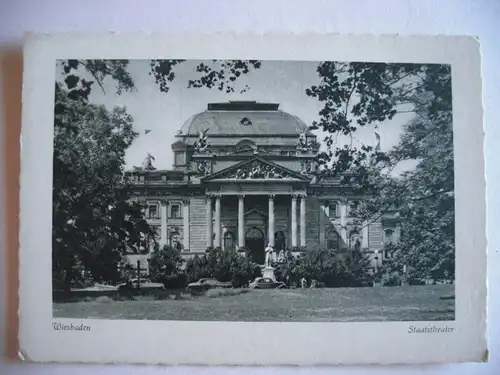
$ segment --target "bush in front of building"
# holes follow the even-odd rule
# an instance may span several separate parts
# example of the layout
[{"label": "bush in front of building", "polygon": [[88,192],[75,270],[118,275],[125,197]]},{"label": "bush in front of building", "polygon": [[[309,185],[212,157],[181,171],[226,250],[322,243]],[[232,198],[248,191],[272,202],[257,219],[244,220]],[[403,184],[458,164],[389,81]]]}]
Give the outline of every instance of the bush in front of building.
[{"label": "bush in front of building", "polygon": [[291,256],[286,257],[287,260],[277,268],[276,276],[280,281],[284,281],[288,278],[289,282],[297,284],[303,277],[309,284],[313,280],[327,287],[360,287],[372,285],[373,279],[373,275],[369,259],[366,254],[356,250],[350,251],[341,251],[329,249],[311,249],[298,258]]},{"label": "bush in front of building", "polygon": [[151,254],[149,268],[151,281],[164,284],[166,289],[181,289],[185,287],[187,282],[187,278],[183,268],[184,260],[179,249],[172,247],[166,245],[160,248],[157,244]]},{"label": "bush in front of building", "polygon": [[203,256],[196,256],[187,261],[185,270],[188,282],[194,282],[202,278],[207,277],[214,278],[220,281],[232,283],[234,287],[239,287],[246,286],[253,280],[260,275],[260,268],[252,259],[240,254],[232,249],[224,249],[218,248],[208,248]]}]

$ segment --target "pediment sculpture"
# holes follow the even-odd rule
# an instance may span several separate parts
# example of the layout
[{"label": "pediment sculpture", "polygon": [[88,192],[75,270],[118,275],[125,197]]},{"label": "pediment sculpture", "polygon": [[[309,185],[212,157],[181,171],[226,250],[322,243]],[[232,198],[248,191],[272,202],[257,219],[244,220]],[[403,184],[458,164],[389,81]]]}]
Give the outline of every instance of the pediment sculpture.
[{"label": "pediment sculpture", "polygon": [[246,164],[235,170],[229,171],[225,174],[220,177],[224,178],[245,179],[280,179],[293,178],[293,176],[289,175],[286,171],[275,166],[261,163],[255,160],[254,162]]}]

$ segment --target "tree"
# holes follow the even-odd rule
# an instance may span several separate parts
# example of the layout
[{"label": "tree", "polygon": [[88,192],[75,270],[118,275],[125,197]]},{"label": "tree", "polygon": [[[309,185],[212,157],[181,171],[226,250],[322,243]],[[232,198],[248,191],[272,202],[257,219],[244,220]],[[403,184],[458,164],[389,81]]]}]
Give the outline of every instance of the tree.
[{"label": "tree", "polygon": [[94,281],[116,282],[120,279],[117,265],[126,249],[139,250],[148,236],[154,235],[143,218],[141,205],[129,199],[129,183],[124,177],[123,171],[125,152],[137,135],[133,130],[132,119],[123,108],[116,108],[112,111],[107,111],[104,107],[87,104],[71,98],[66,90],[57,85],[56,94],[56,108],[71,108],[71,111],[55,112],[56,124],[54,138],[53,211],[53,271],[59,275],[64,274],[64,286],[67,291],[72,281],[83,271],[76,268],[77,263],[91,275]]},{"label": "tree", "polygon": [[[424,277],[430,273],[454,275],[454,192],[451,87],[451,71],[448,65],[337,63],[326,62],[319,66],[318,73],[322,79],[321,84],[308,90],[307,94],[317,98],[324,103],[320,121],[313,126],[328,132],[325,140],[328,147],[318,158],[325,176],[343,174],[342,182],[351,188],[353,194],[363,195],[368,198],[350,208],[353,214],[358,220],[357,225],[377,220],[385,213],[393,209],[398,210],[402,236],[390,264],[400,272],[405,268],[415,277]],[[351,137],[356,130],[370,124],[377,126],[380,122],[392,118],[400,112],[412,112],[416,116],[404,128],[399,144],[386,153],[365,144],[358,148],[350,144],[340,147],[336,147],[336,138],[340,134]],[[415,160],[416,168],[397,177],[391,174],[398,164],[408,160]]]}]

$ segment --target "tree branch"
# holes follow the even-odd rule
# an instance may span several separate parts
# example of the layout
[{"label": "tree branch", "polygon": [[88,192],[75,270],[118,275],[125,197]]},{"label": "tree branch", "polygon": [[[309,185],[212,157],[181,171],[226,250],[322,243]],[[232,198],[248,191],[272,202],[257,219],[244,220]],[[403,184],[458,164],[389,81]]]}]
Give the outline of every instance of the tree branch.
[{"label": "tree branch", "polygon": [[104,94],[106,95],[106,92],[102,84],[100,79],[96,76],[95,72],[85,63],[80,60],[78,60],[79,63],[84,66],[89,73],[95,78],[98,84],[101,88]]}]

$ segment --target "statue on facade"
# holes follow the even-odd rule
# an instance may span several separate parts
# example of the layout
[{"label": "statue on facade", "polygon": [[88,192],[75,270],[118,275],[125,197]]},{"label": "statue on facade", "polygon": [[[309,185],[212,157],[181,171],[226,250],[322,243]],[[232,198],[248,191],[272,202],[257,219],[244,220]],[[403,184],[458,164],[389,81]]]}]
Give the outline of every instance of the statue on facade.
[{"label": "statue on facade", "polygon": [[271,244],[272,243],[269,243],[265,250],[265,265],[267,266],[271,266],[272,264],[274,250]]},{"label": "statue on facade", "polygon": [[311,145],[309,143],[307,139],[307,131],[302,132],[304,133],[300,133],[297,144],[297,150],[301,152],[306,152],[310,150],[311,149]]},{"label": "statue on facade", "polygon": [[194,144],[195,153],[204,153],[207,151],[208,145],[208,136],[206,135],[210,128],[198,132],[198,139]]},{"label": "statue on facade", "polygon": [[279,252],[278,259],[278,263],[283,263],[285,260],[285,255],[284,250],[282,250]]},{"label": "statue on facade", "polygon": [[153,166],[153,161],[155,161],[155,158],[149,153],[147,153],[147,155],[144,161],[143,166],[144,170],[150,170],[148,171],[155,170],[157,169]]}]

